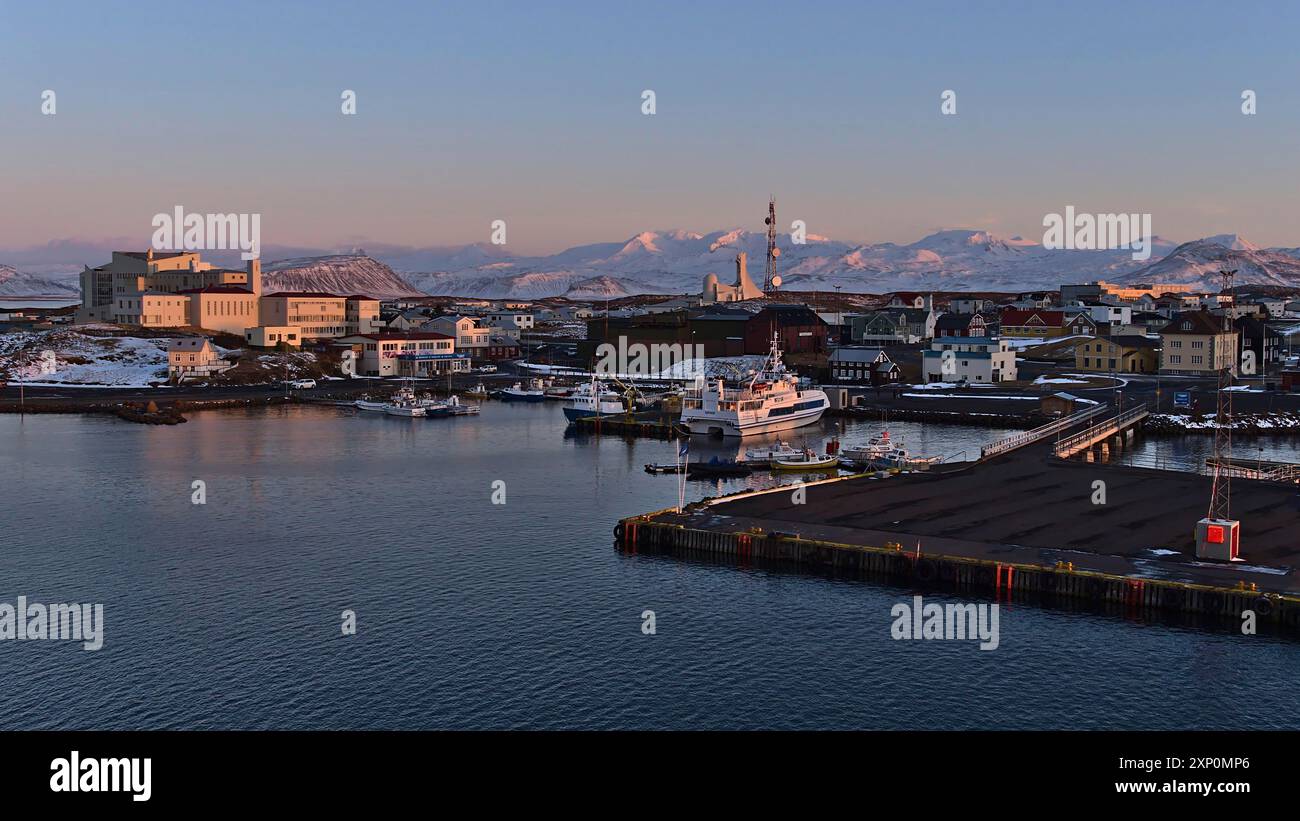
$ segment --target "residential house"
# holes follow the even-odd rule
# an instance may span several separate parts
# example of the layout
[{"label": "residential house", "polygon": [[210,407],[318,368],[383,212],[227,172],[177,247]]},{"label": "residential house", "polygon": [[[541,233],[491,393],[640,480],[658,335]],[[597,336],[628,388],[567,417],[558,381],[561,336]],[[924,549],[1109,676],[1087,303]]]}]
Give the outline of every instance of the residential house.
[{"label": "residential house", "polygon": [[886,307],[896,308],[933,309],[934,305],[933,294],[924,294],[909,292],[897,292],[892,295]]},{"label": "residential house", "polygon": [[1285,338],[1283,334],[1255,316],[1243,316],[1235,319],[1234,326],[1239,335],[1242,358],[1238,361],[1245,362],[1244,354],[1247,350],[1253,353],[1255,372],[1261,374],[1269,367],[1282,361]]},{"label": "residential house", "polygon": [[234,363],[229,362],[221,358],[207,337],[187,337],[172,339],[167,350],[169,379],[178,383],[188,378],[199,378],[214,375],[234,367]]},{"label": "residential house", "polygon": [[903,308],[889,308],[864,314],[853,319],[852,339],[854,343],[871,344],[917,344],[934,336],[937,318],[933,309]]},{"label": "residential house", "polygon": [[513,360],[520,358],[520,347],[517,339],[508,336],[497,334],[490,334],[487,346],[480,355],[484,358],[493,361]]},{"label": "residential house", "polygon": [[511,336],[518,340],[523,330],[532,330],[535,326],[535,318],[533,313],[510,312],[496,312],[488,314],[483,324],[499,335]]},{"label": "residential house", "polygon": [[987,337],[947,337],[933,339],[930,349],[922,352],[922,377],[925,382],[995,383],[1017,379],[1016,353],[1005,339]]},{"label": "residential house", "polygon": [[1009,308],[1002,311],[999,318],[1000,335],[1006,337],[1031,338],[1050,338],[1075,335],[1091,335],[1096,333],[1096,324],[1087,312],[1080,311],[1071,316],[1060,310],[1023,309]]},{"label": "residential house", "polygon": [[456,339],[456,350],[468,353],[472,358],[484,356],[484,351],[488,347],[492,329],[480,326],[478,318],[454,314],[437,317],[419,326],[421,331],[431,331],[452,336]]},{"label": "residential house", "polygon": [[987,335],[986,321],[979,313],[971,314],[944,313],[935,320],[935,338],[950,337],[981,337]]},{"label": "residential house", "polygon": [[842,346],[835,349],[830,355],[829,366],[831,377],[836,380],[875,386],[896,383],[900,377],[900,371],[896,363],[891,360],[883,349],[846,346]]},{"label": "residential house", "polygon": [[1235,374],[1237,359],[1237,331],[1224,331],[1223,318],[1202,310],[1178,312],[1161,332],[1162,350],[1161,370],[1168,373],[1196,375],[1212,375],[1226,368],[1231,368]]},{"label": "residential house", "polygon": [[1080,371],[1110,373],[1156,373],[1159,368],[1159,340],[1142,335],[1129,336],[1088,337],[1075,347],[1075,368]]}]

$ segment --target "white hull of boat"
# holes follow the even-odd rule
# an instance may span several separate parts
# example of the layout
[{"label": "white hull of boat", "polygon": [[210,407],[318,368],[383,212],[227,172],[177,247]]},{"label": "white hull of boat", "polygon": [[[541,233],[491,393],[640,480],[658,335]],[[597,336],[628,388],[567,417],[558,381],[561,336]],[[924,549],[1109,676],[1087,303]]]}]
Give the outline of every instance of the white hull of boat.
[{"label": "white hull of boat", "polygon": [[815,409],[747,423],[741,423],[727,419],[715,419],[702,416],[694,416],[682,419],[680,424],[694,434],[720,434],[725,437],[740,437],[785,431],[817,423],[827,409],[823,406]]}]

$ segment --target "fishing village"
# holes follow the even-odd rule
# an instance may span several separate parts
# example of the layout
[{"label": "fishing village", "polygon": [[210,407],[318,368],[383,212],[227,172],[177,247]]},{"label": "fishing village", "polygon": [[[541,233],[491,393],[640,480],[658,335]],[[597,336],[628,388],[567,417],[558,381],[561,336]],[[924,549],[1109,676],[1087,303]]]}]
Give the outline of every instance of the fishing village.
[{"label": "fishing village", "polygon": [[[1216,293],[1173,286],[1118,287],[1101,281],[1020,294],[823,294],[779,291],[774,233],[770,229],[767,274],[761,287],[751,279],[743,251],[734,259],[734,285],[707,276],[699,294],[582,304],[566,300],[376,299],[319,292],[265,292],[257,260],[240,270],[209,267],[196,253],[115,252],[112,264],[85,272],[81,307],[11,310],[3,319],[3,411],[112,413],[127,421],[172,425],[204,409],[300,404],[322,406],[363,418],[477,420],[486,404],[562,403],[565,435],[649,438],[670,442],[674,459],[646,462],[646,475],[676,478],[675,506],[622,519],[615,530],[619,550],[849,573],[909,584],[980,590],[1016,600],[1076,600],[1134,613],[1164,610],[1230,619],[1252,609],[1264,624],[1300,627],[1300,581],[1291,568],[1299,561],[1300,459],[1285,454],[1233,452],[1232,434],[1261,438],[1300,431],[1300,359],[1291,352],[1300,303],[1266,291],[1234,288],[1229,272]],[[1124,457],[1150,436],[1213,438],[1214,448],[1191,464],[1136,463]],[[901,423],[936,432],[965,425],[1007,431],[1000,439],[927,453],[897,435]],[[100,281],[132,283],[139,296],[99,306]],[[686,482],[711,483],[716,495],[687,503]]]}]

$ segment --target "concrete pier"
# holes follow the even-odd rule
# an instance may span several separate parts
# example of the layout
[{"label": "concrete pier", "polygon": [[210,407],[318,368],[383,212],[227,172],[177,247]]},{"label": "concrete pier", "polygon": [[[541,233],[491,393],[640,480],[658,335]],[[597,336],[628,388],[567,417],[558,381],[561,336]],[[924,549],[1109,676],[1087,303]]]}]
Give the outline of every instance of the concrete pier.
[{"label": "concrete pier", "polygon": [[1239,619],[1244,610],[1254,610],[1259,621],[1300,631],[1300,581],[1292,569],[1300,558],[1300,496],[1292,484],[1241,481],[1233,490],[1233,517],[1242,520],[1242,563],[1215,563],[1195,559],[1193,528],[1208,506],[1210,477],[1056,458],[1051,443],[1041,443],[963,467],[882,479],[854,476],[806,484],[801,505],[790,486],[698,502],[683,512],[666,511],[625,519],[615,533],[621,549],[708,554],[743,562],[754,559],[904,579],[910,583],[1113,602],[1140,609],[1163,609]]}]

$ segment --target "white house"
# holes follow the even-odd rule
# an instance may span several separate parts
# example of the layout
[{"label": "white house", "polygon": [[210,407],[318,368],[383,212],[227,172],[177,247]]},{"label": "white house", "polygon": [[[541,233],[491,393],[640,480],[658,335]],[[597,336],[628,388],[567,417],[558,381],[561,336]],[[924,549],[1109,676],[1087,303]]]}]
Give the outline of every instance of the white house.
[{"label": "white house", "polygon": [[478,318],[461,315],[439,316],[420,326],[420,330],[433,331],[455,337],[457,350],[466,352],[471,356],[482,356],[489,343],[491,328],[481,327]]},{"label": "white house", "polygon": [[944,337],[934,339],[930,350],[922,351],[922,377],[925,382],[947,382],[992,383],[1016,380],[1018,375],[1014,351],[1007,341],[994,337]]}]

